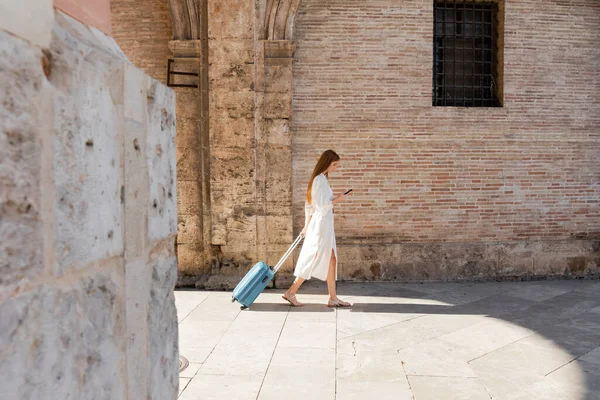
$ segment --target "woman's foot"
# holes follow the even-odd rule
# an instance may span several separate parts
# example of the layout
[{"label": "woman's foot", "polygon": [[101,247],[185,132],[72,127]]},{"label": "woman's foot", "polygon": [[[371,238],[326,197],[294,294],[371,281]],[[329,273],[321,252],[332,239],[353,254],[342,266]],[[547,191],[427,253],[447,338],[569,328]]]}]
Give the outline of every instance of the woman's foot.
[{"label": "woman's foot", "polygon": [[282,298],[288,302],[293,307],[300,307],[305,305],[299,302],[298,302],[295,295],[289,295],[287,292],[283,294]]},{"label": "woman's foot", "polygon": [[351,305],[350,303],[346,302],[343,301],[338,298],[334,299],[336,300],[328,300],[328,307],[336,308],[341,307],[350,307]]}]

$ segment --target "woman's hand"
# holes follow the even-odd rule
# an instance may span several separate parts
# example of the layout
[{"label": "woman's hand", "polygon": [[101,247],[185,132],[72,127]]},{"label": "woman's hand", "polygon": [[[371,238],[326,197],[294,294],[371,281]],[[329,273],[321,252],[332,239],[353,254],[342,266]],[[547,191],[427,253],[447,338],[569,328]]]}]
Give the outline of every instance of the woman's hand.
[{"label": "woman's hand", "polygon": [[343,192],[343,193],[336,197],[334,199],[332,202],[334,204],[340,201],[345,199],[346,197],[352,193],[352,191],[349,192],[349,189],[348,189]]},{"label": "woman's hand", "polygon": [[304,237],[306,236],[306,232],[308,227],[306,224],[301,232],[301,236]]}]

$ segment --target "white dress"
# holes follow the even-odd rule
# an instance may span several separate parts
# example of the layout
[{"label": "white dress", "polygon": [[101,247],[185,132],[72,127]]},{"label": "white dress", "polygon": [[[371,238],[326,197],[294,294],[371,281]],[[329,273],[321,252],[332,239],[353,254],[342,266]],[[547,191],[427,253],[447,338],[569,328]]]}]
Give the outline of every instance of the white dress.
[{"label": "white dress", "polygon": [[312,206],[305,202],[305,209],[306,219],[312,215],[299,256],[294,273],[296,277],[307,279],[314,277],[321,280],[326,281],[328,273],[332,250],[336,258],[335,278],[337,279],[337,252],[334,228],[333,205],[333,192],[326,177],[322,174],[314,178],[311,195],[312,197]]}]

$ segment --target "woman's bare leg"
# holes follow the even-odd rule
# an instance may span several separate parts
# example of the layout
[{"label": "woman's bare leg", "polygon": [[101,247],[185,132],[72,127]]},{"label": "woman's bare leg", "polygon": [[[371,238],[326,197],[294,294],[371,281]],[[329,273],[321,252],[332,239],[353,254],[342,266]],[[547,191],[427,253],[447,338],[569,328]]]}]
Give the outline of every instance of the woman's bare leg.
[{"label": "woman's bare leg", "polygon": [[332,249],[332,256],[331,254],[330,264],[328,272],[327,282],[329,294],[329,306],[342,307],[346,307],[351,306],[351,304],[341,300],[337,297],[336,288],[336,260],[335,253]]},{"label": "woman's bare leg", "polygon": [[298,290],[305,280],[303,278],[297,277],[294,282],[289,289],[285,293],[287,297],[294,296],[297,292]]},{"label": "woman's bare leg", "polygon": [[336,260],[335,253],[332,249],[327,279],[327,283],[329,294],[329,300],[333,302],[337,301],[336,286]]}]

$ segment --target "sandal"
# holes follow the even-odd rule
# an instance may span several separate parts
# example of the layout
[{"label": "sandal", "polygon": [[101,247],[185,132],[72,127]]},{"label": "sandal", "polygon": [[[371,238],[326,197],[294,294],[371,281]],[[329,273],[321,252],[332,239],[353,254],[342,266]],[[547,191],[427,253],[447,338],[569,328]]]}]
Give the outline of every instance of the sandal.
[{"label": "sandal", "polygon": [[296,296],[294,295],[287,297],[285,293],[282,297],[285,300],[293,307],[300,307],[304,305],[296,300]]},{"label": "sandal", "polygon": [[328,300],[328,307],[334,308],[347,307],[351,307],[351,304],[347,302],[345,302],[339,299],[338,299],[335,301]]}]

